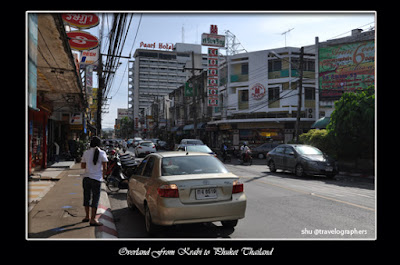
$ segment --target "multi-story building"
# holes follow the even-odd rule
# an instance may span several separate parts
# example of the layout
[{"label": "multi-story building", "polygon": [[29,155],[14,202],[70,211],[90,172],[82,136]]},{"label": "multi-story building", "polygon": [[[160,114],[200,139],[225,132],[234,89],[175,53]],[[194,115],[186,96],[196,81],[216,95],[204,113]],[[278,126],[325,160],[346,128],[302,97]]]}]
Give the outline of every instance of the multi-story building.
[{"label": "multi-story building", "polygon": [[[267,141],[287,142],[293,139],[297,112],[299,89],[299,68],[300,48],[286,47],[282,48],[237,54],[229,57],[227,61],[227,82],[221,86],[219,90],[221,105],[214,114],[214,121],[209,122],[207,126],[218,126],[218,130],[209,130],[218,132],[217,142],[228,142],[237,147],[240,142],[247,141],[252,145],[257,145]],[[315,59],[314,48],[304,48],[301,118],[300,128],[309,129],[311,124],[316,121],[315,110]]]},{"label": "multi-story building", "polygon": [[128,107],[131,119],[133,118],[135,125],[135,130],[148,126],[147,118],[152,119],[151,107],[152,103],[163,101],[163,98],[178,87],[185,83],[189,76],[191,76],[192,60],[192,54],[193,52],[195,64],[195,69],[203,69],[202,64],[201,45],[177,43],[172,51],[160,50],[137,49],[134,55],[135,60],[129,63]]}]

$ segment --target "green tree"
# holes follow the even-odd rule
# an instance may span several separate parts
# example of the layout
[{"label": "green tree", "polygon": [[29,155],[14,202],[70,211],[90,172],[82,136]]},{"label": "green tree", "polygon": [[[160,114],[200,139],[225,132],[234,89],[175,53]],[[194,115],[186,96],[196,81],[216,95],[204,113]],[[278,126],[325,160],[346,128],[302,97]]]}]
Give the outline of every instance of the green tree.
[{"label": "green tree", "polygon": [[375,107],[375,91],[373,86],[367,89],[355,92],[345,93],[342,96],[340,100],[335,103],[335,109],[331,116],[331,120],[327,127],[327,130],[336,148],[336,153],[339,159],[352,159],[363,158],[370,159],[374,157]]},{"label": "green tree", "polygon": [[299,136],[300,140],[300,142],[306,144],[314,146],[326,153],[333,156],[336,154],[336,149],[335,151],[334,145],[331,138],[326,129],[319,130],[317,129],[313,129],[305,133],[304,133]]},{"label": "green tree", "polygon": [[119,137],[124,138],[130,138],[132,135],[133,137],[133,131],[134,125],[133,120],[132,120],[127,117],[125,117],[121,119],[120,133]]}]

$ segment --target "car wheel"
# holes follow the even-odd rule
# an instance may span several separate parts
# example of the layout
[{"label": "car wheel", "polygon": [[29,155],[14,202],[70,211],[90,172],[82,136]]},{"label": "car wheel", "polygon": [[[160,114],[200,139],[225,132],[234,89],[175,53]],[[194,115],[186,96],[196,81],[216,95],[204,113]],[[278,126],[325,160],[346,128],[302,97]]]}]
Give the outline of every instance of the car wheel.
[{"label": "car wheel", "polygon": [[230,220],[228,221],[221,221],[222,225],[227,228],[233,228],[238,224],[238,220]]},{"label": "car wheel", "polygon": [[153,235],[155,234],[157,230],[157,227],[154,223],[153,225],[151,214],[149,209],[147,205],[145,205],[145,224],[146,230],[149,235]]},{"label": "car wheel", "polygon": [[271,172],[276,172],[276,169],[275,164],[273,160],[271,160],[268,165]]},{"label": "car wheel", "polygon": [[264,157],[265,157],[263,153],[259,153],[258,156],[259,159],[264,159]]},{"label": "car wheel", "polygon": [[137,209],[133,202],[132,201],[129,195],[129,191],[128,189],[127,196],[127,203],[128,209],[132,210],[136,210]]},{"label": "car wheel", "polygon": [[302,177],[306,174],[304,174],[304,169],[302,165],[301,164],[297,164],[295,168],[295,173],[297,177]]},{"label": "car wheel", "polygon": [[332,173],[334,174],[327,174],[326,177],[331,179],[335,179],[336,174]]}]

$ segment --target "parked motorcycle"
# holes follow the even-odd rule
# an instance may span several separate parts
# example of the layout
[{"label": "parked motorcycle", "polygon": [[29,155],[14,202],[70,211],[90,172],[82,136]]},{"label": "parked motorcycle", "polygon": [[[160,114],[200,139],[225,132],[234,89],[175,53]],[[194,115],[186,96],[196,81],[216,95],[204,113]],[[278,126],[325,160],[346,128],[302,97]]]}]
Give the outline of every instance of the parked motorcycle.
[{"label": "parked motorcycle", "polygon": [[128,179],[132,174],[137,165],[137,164],[134,158],[128,154],[124,155],[120,155],[119,153],[113,150],[108,153],[109,156],[108,169],[106,173],[106,180],[105,178],[106,185],[110,191],[115,192],[119,191],[121,189],[128,189]]}]

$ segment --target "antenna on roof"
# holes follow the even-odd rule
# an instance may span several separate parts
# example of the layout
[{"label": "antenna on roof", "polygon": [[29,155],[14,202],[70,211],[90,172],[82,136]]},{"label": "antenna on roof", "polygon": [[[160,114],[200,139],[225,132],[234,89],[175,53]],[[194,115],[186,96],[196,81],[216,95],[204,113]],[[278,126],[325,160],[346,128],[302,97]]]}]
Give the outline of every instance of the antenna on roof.
[{"label": "antenna on roof", "polygon": [[287,33],[288,33],[294,29],[295,28],[292,28],[282,33],[281,35],[285,35],[285,47],[287,47],[286,44],[286,37]]}]

